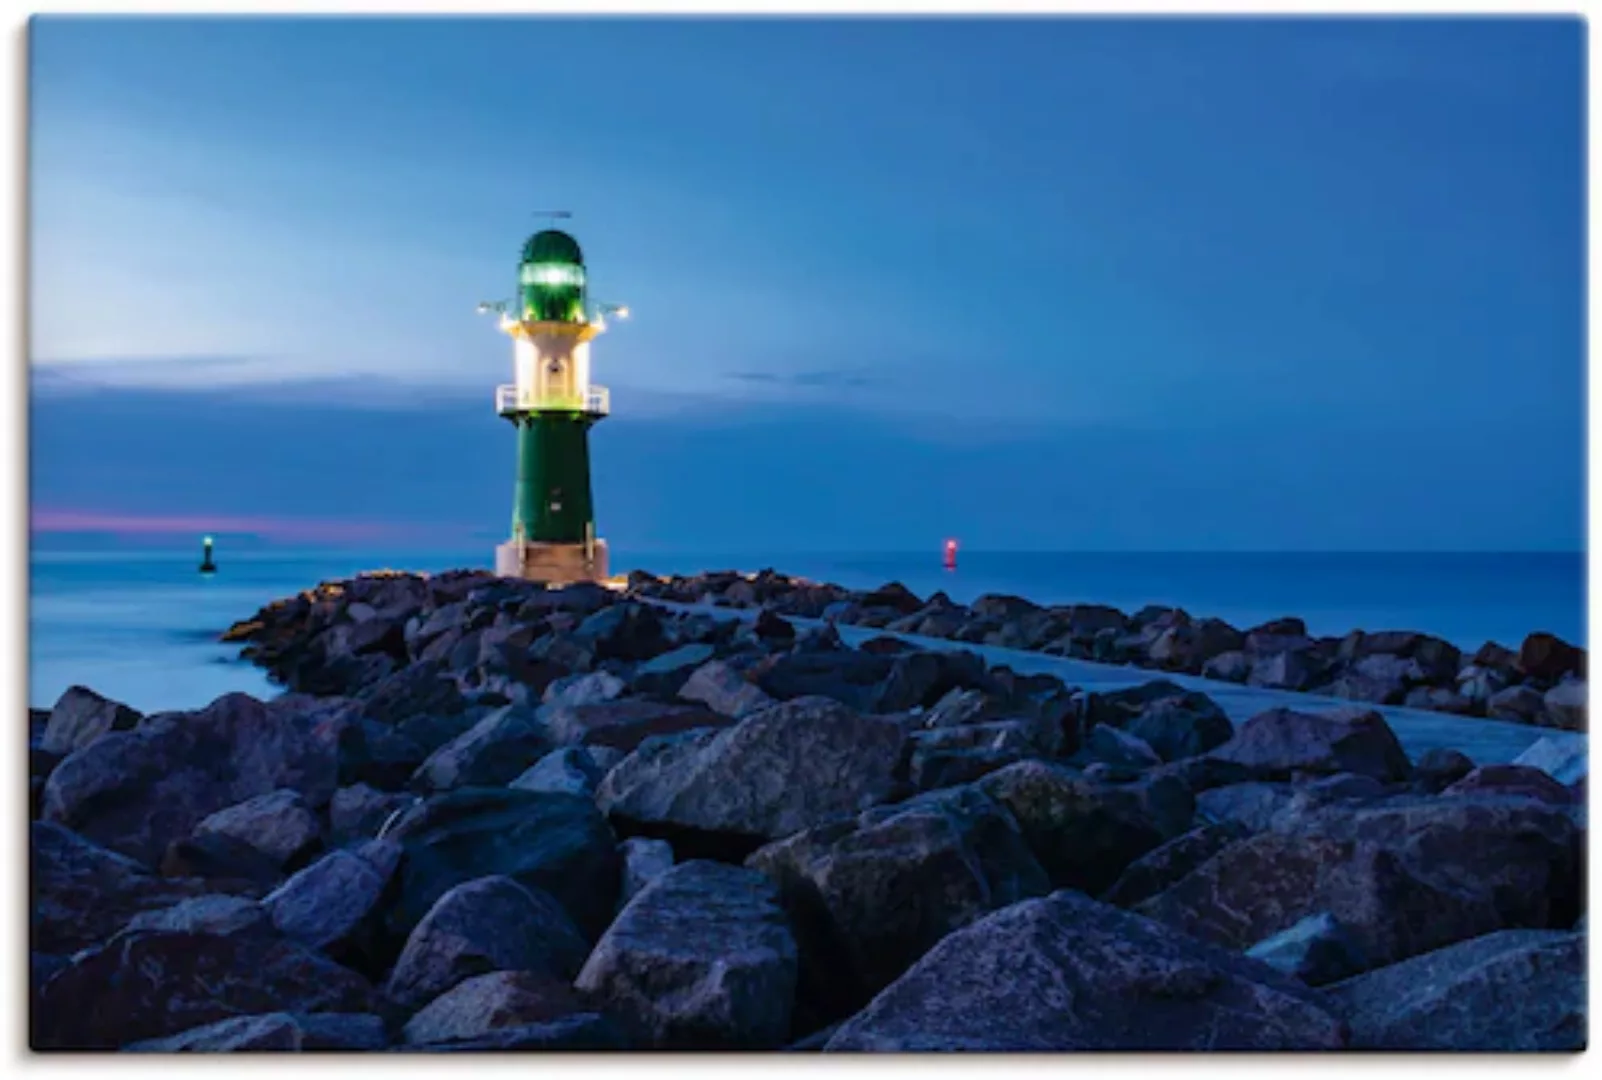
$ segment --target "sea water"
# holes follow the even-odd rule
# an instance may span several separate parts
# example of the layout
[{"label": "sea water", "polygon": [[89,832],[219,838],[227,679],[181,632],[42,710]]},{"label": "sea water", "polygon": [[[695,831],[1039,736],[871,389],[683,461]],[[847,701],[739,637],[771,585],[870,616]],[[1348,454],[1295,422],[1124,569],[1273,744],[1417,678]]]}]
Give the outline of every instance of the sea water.
[{"label": "sea water", "polygon": [[[1489,640],[1515,647],[1529,631],[1545,630],[1582,645],[1585,640],[1585,556],[1581,553],[960,553],[957,570],[944,570],[939,550],[913,554],[816,555],[769,553],[652,554],[613,550],[613,570],[646,569],[660,574],[769,568],[858,589],[898,580],[923,597],[938,590],[963,603],[989,591],[1021,595],[1040,603],[1102,602],[1129,611],[1148,604],[1178,605],[1195,616],[1216,616],[1242,628],[1283,615],[1301,616],[1315,635],[1340,635],[1354,628],[1422,630],[1472,650]],[[238,660],[238,647],[218,644],[217,635],[267,603],[321,582],[379,568],[431,571],[485,565],[486,551],[227,550],[218,546],[219,573],[200,575],[197,551],[35,549],[30,556],[29,703],[48,708],[69,685],[82,684],[145,711],[196,708],[231,690],[266,697],[278,692],[258,669]]]}]

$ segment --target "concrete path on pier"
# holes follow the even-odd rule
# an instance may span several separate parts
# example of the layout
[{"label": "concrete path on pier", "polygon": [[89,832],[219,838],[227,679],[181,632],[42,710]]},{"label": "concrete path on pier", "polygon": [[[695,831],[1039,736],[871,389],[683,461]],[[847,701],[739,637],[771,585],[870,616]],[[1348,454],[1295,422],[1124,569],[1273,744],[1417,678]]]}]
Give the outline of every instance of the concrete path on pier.
[{"label": "concrete path on pier", "polygon": [[[1509,763],[1542,738],[1589,755],[1586,734],[1396,706],[1382,706],[1304,693],[1263,688],[1136,667],[1104,664],[1027,651],[837,624],[836,629],[845,644],[856,646],[874,637],[892,636],[927,649],[964,649],[980,654],[991,666],[1005,666],[1022,674],[1051,674],[1070,686],[1101,692],[1135,686],[1161,678],[1203,692],[1216,701],[1236,725],[1268,709],[1284,706],[1310,712],[1359,704],[1379,710],[1394,731],[1405,751],[1415,761],[1429,749],[1450,748],[1464,753],[1477,764]],[[701,612],[723,618],[750,620],[757,610],[652,600],[657,605],[671,610]],[[823,620],[788,616],[786,620],[799,627],[822,627]]]}]

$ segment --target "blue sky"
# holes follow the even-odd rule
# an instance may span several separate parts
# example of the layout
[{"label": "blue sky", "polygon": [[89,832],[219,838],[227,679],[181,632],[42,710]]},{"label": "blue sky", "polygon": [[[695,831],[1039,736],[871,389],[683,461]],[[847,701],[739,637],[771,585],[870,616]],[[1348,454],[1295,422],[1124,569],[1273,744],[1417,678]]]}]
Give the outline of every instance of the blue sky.
[{"label": "blue sky", "polygon": [[612,387],[614,415],[593,434],[601,532],[625,547],[886,550],[930,547],[952,533],[981,548],[1484,549],[1578,547],[1584,543],[1584,33],[1578,20],[1166,21],[111,20],[52,17],[31,24],[31,355],[34,367],[32,503],[54,512],[354,520],[497,534],[510,514],[511,429],[492,415],[490,390],[510,377],[510,347],[473,305],[511,292],[517,251],[541,207],[569,208],[599,297],[628,303],[636,316],[596,344],[596,378]]}]

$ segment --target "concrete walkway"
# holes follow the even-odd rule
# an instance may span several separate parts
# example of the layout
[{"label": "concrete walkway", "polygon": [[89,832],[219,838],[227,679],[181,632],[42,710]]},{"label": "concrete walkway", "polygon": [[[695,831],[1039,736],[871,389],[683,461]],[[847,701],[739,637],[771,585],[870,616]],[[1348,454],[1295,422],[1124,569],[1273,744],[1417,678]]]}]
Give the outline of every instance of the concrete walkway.
[{"label": "concrete walkway", "polygon": [[[928,649],[965,649],[980,654],[991,666],[1005,666],[1022,674],[1052,674],[1070,686],[1092,691],[1110,691],[1162,679],[1208,694],[1237,726],[1258,713],[1281,706],[1314,711],[1365,703],[1289,691],[1267,689],[1156,670],[1091,662],[1026,651],[836,624],[842,641],[854,647],[874,637],[892,636]],[[1586,734],[1394,706],[1369,706],[1381,712],[1413,760],[1432,748],[1458,749],[1477,764],[1509,763],[1543,737],[1587,753]],[[663,608],[745,620],[753,619],[757,610],[652,601]],[[822,627],[823,620],[787,616],[788,621],[799,627]]]}]

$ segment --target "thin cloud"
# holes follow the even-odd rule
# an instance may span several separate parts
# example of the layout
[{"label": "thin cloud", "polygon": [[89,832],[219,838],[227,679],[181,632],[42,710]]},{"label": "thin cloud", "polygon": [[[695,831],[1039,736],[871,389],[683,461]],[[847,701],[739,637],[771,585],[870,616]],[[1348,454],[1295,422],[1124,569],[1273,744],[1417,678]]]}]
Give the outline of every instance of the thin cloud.
[{"label": "thin cloud", "polygon": [[315,520],[282,517],[187,514],[120,514],[70,509],[42,508],[31,511],[31,531],[35,533],[107,533],[119,535],[192,535],[203,533],[244,534],[291,542],[362,542],[442,536],[469,536],[467,527],[435,526],[363,521]]},{"label": "thin cloud", "polygon": [[789,386],[810,388],[846,386],[854,387],[869,385],[874,381],[859,373],[834,370],[815,370],[809,371],[783,373],[755,371],[729,373],[727,377],[739,381],[779,386]]}]

